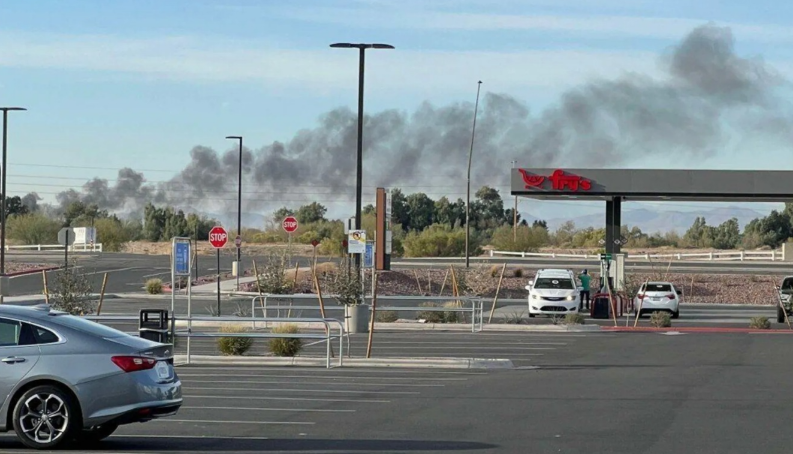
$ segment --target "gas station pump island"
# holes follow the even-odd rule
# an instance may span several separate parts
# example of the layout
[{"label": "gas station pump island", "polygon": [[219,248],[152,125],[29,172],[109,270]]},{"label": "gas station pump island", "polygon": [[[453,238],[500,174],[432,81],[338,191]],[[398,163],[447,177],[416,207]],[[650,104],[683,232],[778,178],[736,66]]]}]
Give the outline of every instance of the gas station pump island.
[{"label": "gas station pump island", "polygon": [[596,292],[613,294],[625,291],[625,267],[626,255],[620,250],[627,240],[621,236],[622,201],[632,201],[743,202],[793,202],[793,171],[765,170],[696,170],[674,169],[591,169],[527,168],[511,168],[511,196],[543,200],[570,201],[605,201],[605,237],[601,242],[606,252],[600,256],[600,277]]}]

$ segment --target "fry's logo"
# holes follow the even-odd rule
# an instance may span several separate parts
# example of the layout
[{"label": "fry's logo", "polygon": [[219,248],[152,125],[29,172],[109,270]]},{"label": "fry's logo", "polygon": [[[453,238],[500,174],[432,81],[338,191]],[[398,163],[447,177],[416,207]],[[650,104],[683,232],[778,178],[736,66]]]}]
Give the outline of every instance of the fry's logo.
[{"label": "fry's logo", "polygon": [[580,176],[569,174],[565,175],[564,171],[557,169],[548,177],[529,174],[525,169],[519,169],[525,184],[525,189],[542,189],[543,184],[547,178],[551,183],[551,189],[556,190],[562,190],[567,189],[574,191],[582,190],[587,191],[591,189],[591,181]]}]

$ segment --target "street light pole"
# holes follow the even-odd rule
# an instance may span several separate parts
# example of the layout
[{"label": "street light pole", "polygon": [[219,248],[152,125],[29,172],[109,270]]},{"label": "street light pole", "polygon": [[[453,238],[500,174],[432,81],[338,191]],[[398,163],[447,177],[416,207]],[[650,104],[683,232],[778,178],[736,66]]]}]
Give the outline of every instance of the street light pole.
[{"label": "street light pole", "polygon": [[[241,237],[241,208],[242,170],[243,136],[227,136],[226,139],[233,139],[239,141],[239,151],[238,174],[238,192],[237,235]],[[239,287],[241,260],[241,247],[237,247],[237,262],[236,285],[236,290],[239,291]]]},{"label": "street light pole", "polygon": [[[515,199],[515,203],[513,211],[513,242],[515,246],[517,243],[517,216],[518,202],[518,198],[516,194]],[[517,161],[513,159],[512,164],[513,169],[516,167]]]},{"label": "street light pole", "polygon": [[[0,198],[3,200],[0,203],[0,277],[2,277],[2,284],[4,287],[7,281],[5,278],[6,274],[5,270],[6,228],[6,211],[7,189],[6,179],[7,171],[7,137],[8,111],[26,111],[26,108],[18,107],[0,107],[3,112],[2,147],[2,175],[1,173],[2,182]],[[2,303],[6,288],[0,289],[0,303]]]},{"label": "street light pole", "polygon": [[467,189],[466,212],[466,223],[465,246],[465,264],[466,268],[470,268],[470,253],[469,248],[470,226],[469,218],[470,214],[471,171],[472,156],[475,134],[476,119],[477,115],[480,90],[482,81],[478,81],[475,108],[472,131],[472,136],[469,154],[467,176]]},{"label": "street light pole", "polygon": [[[359,50],[359,73],[358,96],[357,155],[356,184],[356,195],[355,230],[361,230],[362,190],[363,160],[363,124],[364,92],[365,52],[366,49],[394,49],[394,46],[387,44],[342,43],[336,43],[329,46],[333,48],[355,48]],[[360,275],[361,259],[361,254],[355,254],[355,262],[356,270]]]}]

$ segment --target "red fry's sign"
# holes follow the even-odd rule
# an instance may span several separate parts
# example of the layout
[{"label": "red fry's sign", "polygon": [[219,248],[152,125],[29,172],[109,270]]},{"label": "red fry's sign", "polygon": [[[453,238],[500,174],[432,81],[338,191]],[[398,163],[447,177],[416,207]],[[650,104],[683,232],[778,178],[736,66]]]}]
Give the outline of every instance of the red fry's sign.
[{"label": "red fry's sign", "polygon": [[557,169],[549,176],[532,175],[523,169],[519,169],[524,182],[526,189],[542,189],[546,179],[551,182],[551,189],[556,190],[561,190],[568,189],[572,191],[578,191],[580,190],[587,191],[591,189],[591,181],[578,175],[566,174],[563,170]]}]

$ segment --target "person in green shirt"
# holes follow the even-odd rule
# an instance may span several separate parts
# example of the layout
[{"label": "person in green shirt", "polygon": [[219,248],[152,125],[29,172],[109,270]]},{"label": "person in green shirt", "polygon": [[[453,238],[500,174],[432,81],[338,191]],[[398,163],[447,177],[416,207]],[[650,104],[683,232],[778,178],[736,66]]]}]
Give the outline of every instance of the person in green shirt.
[{"label": "person in green shirt", "polygon": [[590,307],[590,285],[591,277],[585,268],[582,273],[578,277],[581,283],[582,290],[581,293],[581,298],[580,309],[583,309],[584,305],[584,301],[586,298],[586,309],[588,310]]}]

